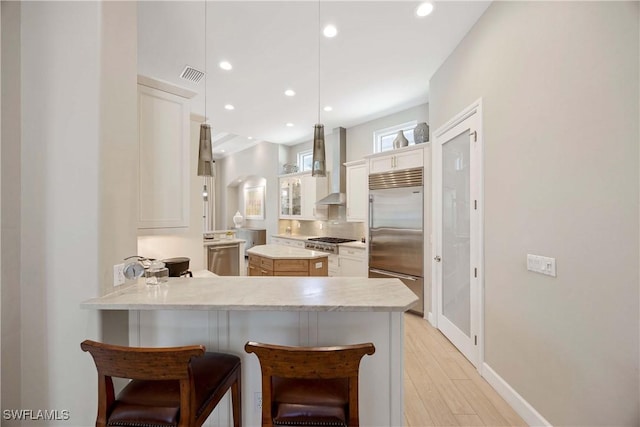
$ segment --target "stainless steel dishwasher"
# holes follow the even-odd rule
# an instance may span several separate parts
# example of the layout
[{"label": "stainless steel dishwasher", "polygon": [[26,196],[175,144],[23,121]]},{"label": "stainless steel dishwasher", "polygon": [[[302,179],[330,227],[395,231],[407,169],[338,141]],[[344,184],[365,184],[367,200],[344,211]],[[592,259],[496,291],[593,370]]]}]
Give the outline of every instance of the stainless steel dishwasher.
[{"label": "stainless steel dishwasher", "polygon": [[209,271],[221,276],[239,276],[239,244],[226,244],[208,246],[208,260],[207,267]]}]

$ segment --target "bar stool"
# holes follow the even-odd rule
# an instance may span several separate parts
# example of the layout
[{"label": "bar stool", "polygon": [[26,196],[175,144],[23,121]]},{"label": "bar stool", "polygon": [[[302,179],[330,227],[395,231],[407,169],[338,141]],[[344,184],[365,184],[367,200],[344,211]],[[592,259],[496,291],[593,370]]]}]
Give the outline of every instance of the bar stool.
[{"label": "bar stool", "polygon": [[246,353],[255,353],[260,363],[262,375],[262,427],[269,427],[282,425],[295,426],[359,426],[358,395],[358,377],[360,361],[364,355],[373,355],[376,349],[372,343],[330,347],[292,347],[252,342],[248,342],[245,346]]},{"label": "bar stool", "polygon": [[[241,358],[229,354],[205,352],[205,347],[200,345],[176,347],[153,348],[124,347],[85,340],[81,345],[81,350],[91,353],[98,372],[98,410],[96,426],[163,426],[200,427],[230,388],[231,390],[234,427],[241,427]],[[115,398],[112,377],[132,379]]]}]

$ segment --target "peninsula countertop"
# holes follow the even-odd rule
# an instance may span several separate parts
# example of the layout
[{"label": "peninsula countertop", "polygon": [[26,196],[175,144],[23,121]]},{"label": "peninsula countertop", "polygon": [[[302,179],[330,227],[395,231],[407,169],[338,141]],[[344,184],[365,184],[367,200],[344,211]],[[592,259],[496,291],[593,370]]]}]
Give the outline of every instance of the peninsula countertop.
[{"label": "peninsula countertop", "polygon": [[413,306],[418,300],[417,296],[398,279],[392,278],[334,277],[243,277],[220,276],[208,278],[170,278],[167,283],[153,286],[144,284],[143,280],[104,296],[85,301],[80,304],[82,308],[104,310],[210,310],[233,311],[301,311],[317,312],[334,311],[365,312],[404,312]]},{"label": "peninsula countertop", "polygon": [[267,258],[276,259],[314,259],[328,257],[328,253],[319,251],[315,251],[296,247],[269,244],[267,245],[263,245],[255,246],[246,251],[247,253]]}]

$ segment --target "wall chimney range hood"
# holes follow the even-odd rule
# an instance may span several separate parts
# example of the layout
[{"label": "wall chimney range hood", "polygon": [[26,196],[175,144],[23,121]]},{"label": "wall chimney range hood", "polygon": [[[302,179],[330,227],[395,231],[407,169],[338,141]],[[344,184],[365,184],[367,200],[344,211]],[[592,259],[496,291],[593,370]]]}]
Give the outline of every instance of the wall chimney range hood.
[{"label": "wall chimney range hood", "polygon": [[325,144],[329,157],[328,162],[331,166],[330,171],[330,178],[331,186],[329,195],[316,202],[317,205],[329,205],[346,206],[346,196],[345,169],[344,165],[346,158],[346,128],[339,127],[333,130],[333,132],[325,137],[326,142]]}]

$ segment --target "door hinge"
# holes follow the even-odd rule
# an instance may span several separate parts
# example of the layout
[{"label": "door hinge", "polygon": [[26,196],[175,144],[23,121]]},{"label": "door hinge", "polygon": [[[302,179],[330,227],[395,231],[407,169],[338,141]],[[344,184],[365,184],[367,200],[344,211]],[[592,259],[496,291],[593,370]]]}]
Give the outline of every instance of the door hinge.
[{"label": "door hinge", "polygon": [[477,268],[474,268],[474,278],[477,278]]},{"label": "door hinge", "polygon": [[474,200],[474,210],[477,210],[477,200]]},{"label": "door hinge", "polygon": [[478,342],[477,337],[477,335],[475,335],[474,338],[474,344],[476,345],[478,344],[477,340]]},{"label": "door hinge", "polygon": [[477,142],[477,131],[474,131],[470,133],[470,136],[473,136],[474,140],[474,142]]}]

